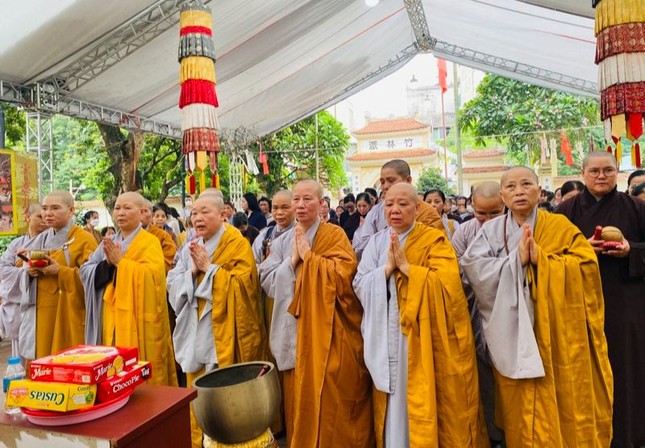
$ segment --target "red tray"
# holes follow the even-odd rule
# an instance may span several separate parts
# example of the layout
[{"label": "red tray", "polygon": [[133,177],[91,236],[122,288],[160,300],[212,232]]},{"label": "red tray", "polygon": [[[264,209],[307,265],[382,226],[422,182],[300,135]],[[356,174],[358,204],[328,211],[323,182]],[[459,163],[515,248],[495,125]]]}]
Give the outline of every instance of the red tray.
[{"label": "red tray", "polygon": [[134,390],[130,390],[128,393],[113,400],[95,405],[89,408],[66,412],[58,412],[25,408],[21,408],[22,413],[26,415],[27,419],[34,424],[44,426],[60,426],[76,424],[93,420],[106,416],[120,409],[125,406]]}]

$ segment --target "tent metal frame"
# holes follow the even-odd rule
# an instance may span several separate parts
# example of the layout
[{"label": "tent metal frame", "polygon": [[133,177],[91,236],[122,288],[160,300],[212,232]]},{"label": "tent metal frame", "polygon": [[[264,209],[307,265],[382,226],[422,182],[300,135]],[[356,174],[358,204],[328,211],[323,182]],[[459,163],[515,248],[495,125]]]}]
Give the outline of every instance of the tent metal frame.
[{"label": "tent metal frame", "polygon": [[53,129],[52,120],[53,116],[39,111],[29,111],[26,115],[26,148],[29,153],[34,153],[37,155],[38,163],[39,198],[42,200],[47,194],[53,190],[54,175],[53,166]]},{"label": "tent metal frame", "polygon": [[473,63],[477,68],[488,69],[499,74],[518,74],[528,78],[543,81],[547,87],[557,85],[569,91],[594,97],[599,97],[599,91],[596,83],[526,64],[521,63],[467,48],[462,47],[439,40],[433,37],[429,29],[423,5],[422,0],[404,0],[409,20],[414,33],[418,49],[422,52],[431,52],[438,56],[442,56],[458,64],[465,60]]},{"label": "tent metal frame", "polygon": [[94,104],[67,96],[61,97],[57,91],[50,85],[38,83],[30,86],[25,86],[7,81],[0,80],[0,100],[21,105],[28,110],[40,111],[45,113],[66,115],[71,117],[115,125],[134,130],[148,132],[174,139],[181,139],[181,129],[168,123],[148,118],[116,109]]},{"label": "tent metal frame", "polygon": [[69,93],[78,89],[177,24],[178,20],[178,14],[184,4],[189,3],[190,0],[158,0],[148,7],[99,39],[72,61],[65,66],[57,70],[55,74],[42,79],[43,73],[36,76],[26,83],[30,85],[39,82],[52,85],[58,93]]}]

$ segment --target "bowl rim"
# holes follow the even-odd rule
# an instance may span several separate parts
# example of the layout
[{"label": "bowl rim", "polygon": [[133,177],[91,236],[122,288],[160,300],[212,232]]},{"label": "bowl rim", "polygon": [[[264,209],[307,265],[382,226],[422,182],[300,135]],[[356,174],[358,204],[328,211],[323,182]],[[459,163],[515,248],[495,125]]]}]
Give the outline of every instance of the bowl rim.
[{"label": "bowl rim", "polygon": [[[242,384],[248,384],[262,379],[268,375],[271,371],[276,370],[276,366],[272,362],[266,361],[252,361],[248,362],[232,364],[226,366],[217,368],[206,372],[193,380],[191,384],[192,389],[205,390],[220,389],[238,386]],[[267,365],[271,368],[263,375],[242,383],[238,383],[224,386],[218,386],[206,387],[197,385],[197,382],[203,378],[214,373],[229,369],[250,365]]]}]

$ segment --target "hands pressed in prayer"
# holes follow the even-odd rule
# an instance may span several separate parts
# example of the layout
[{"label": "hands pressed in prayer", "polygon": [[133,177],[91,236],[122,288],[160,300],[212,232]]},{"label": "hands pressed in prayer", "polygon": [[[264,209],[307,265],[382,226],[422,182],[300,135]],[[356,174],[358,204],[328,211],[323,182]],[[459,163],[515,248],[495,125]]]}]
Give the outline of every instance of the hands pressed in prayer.
[{"label": "hands pressed in prayer", "polygon": [[292,251],[291,260],[291,264],[294,270],[295,270],[301,260],[304,260],[305,256],[311,251],[311,247],[308,241],[306,236],[305,231],[300,224],[297,224],[294,229],[294,243]]},{"label": "hands pressed in prayer", "polygon": [[610,256],[617,258],[623,258],[628,256],[630,251],[630,244],[624,237],[622,243],[614,249],[610,250],[601,250],[602,254]]},{"label": "hands pressed in prayer", "polygon": [[531,227],[527,224],[522,225],[522,237],[519,243],[518,248],[522,267],[526,266],[529,262],[534,265],[537,265],[538,248],[533,237]]},{"label": "hands pressed in prayer", "polygon": [[204,245],[195,240],[190,243],[189,248],[191,257],[193,261],[193,266],[192,271],[194,277],[200,272],[206,272],[211,264],[207,253]]},{"label": "hands pressed in prayer", "polygon": [[120,261],[122,257],[121,248],[120,244],[116,244],[113,240],[107,237],[103,239],[103,247],[107,262],[113,266],[117,266]]},{"label": "hands pressed in prayer", "polygon": [[405,255],[405,251],[401,245],[397,233],[393,231],[390,236],[390,245],[388,253],[388,259],[385,266],[386,279],[397,269],[407,277],[409,273],[410,266]]}]

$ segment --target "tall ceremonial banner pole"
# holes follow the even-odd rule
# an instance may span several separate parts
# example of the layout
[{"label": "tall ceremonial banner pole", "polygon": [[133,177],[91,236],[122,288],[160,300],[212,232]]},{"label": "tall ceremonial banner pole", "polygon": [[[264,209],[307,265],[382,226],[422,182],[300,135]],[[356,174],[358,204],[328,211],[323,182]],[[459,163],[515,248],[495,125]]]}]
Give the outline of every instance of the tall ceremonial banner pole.
[{"label": "tall ceremonial banner pole", "polygon": [[[604,129],[608,152],[613,152],[620,166],[623,150],[623,138],[627,138],[631,143],[631,163],[633,168],[641,168],[643,164],[639,139],[644,135],[645,100],[645,0],[620,1],[616,0],[593,0],[592,4],[595,8],[596,60],[599,70],[599,87],[601,99],[601,118],[604,124]],[[611,145],[612,141],[616,147],[614,151]]]},{"label": "tall ceremonial banner pole", "polygon": [[444,173],[446,181],[448,181],[448,174],[447,151],[447,135],[445,115],[444,96],[447,90],[447,72],[446,61],[442,59],[437,59],[438,75],[438,82],[441,89],[441,108],[442,122],[443,136],[444,158]]},{"label": "tall ceremonial banner pole", "polygon": [[444,160],[444,176],[447,182],[448,180],[448,174],[447,151],[447,135],[445,115],[444,98],[445,93],[441,92],[441,110],[442,120],[443,138]]},{"label": "tall ceremonial banner pole", "polygon": [[462,159],[461,142],[460,129],[458,121],[458,113],[460,106],[459,79],[457,69],[457,64],[453,62],[453,85],[454,99],[455,121],[455,132],[456,158],[458,193],[463,196],[463,182]]}]

